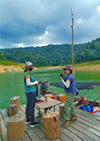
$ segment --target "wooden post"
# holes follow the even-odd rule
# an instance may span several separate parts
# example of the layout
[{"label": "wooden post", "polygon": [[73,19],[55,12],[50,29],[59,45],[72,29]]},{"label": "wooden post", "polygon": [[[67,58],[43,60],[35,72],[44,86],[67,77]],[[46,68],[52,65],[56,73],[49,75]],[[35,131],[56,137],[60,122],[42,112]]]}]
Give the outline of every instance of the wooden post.
[{"label": "wooden post", "polygon": [[59,106],[60,116],[62,119],[64,116],[64,104],[62,104]]},{"label": "wooden post", "polygon": [[60,137],[61,135],[60,123],[58,114],[57,114],[54,112],[50,113],[47,113],[43,115],[43,119],[44,133],[46,138],[51,139],[55,139]]},{"label": "wooden post", "polygon": [[2,134],[1,123],[1,118],[0,121],[0,137]]},{"label": "wooden post", "polygon": [[18,111],[17,106],[16,104],[11,104],[7,106],[7,112],[8,116],[12,116],[16,114],[17,114]]},{"label": "wooden post", "polygon": [[72,31],[72,63],[74,66],[74,28],[73,30],[74,26],[73,28],[74,24],[74,19],[73,14],[74,16],[72,9],[71,10],[71,15],[72,23],[71,27]]},{"label": "wooden post", "polygon": [[23,137],[24,137],[25,133],[25,121],[24,117],[19,114],[16,114],[16,115],[9,118],[7,122],[7,139],[19,139]]},{"label": "wooden post", "polygon": [[[71,10],[71,17],[72,23],[71,27],[72,31],[72,67],[74,67],[74,15],[72,9]],[[73,69],[73,75],[75,75],[75,71]]]},{"label": "wooden post", "polygon": [[20,97],[18,96],[11,98],[11,104],[16,104],[17,105],[17,109],[20,110],[21,109],[20,102]]}]

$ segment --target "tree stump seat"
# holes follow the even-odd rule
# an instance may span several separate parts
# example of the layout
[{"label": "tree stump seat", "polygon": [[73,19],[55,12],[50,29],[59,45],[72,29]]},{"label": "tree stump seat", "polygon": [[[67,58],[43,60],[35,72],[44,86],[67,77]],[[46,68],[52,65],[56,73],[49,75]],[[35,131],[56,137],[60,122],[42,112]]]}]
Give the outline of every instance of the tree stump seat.
[{"label": "tree stump seat", "polygon": [[16,104],[17,105],[17,109],[20,110],[21,108],[20,101],[20,97],[18,96],[14,96],[16,97],[11,98],[11,104]]},{"label": "tree stump seat", "polygon": [[43,114],[43,118],[42,116],[43,120],[44,132],[46,138],[51,139],[55,139],[60,137],[61,135],[60,123],[58,114],[54,112],[50,113]]},{"label": "tree stump seat", "polygon": [[17,106],[16,104],[11,104],[7,106],[7,112],[8,116],[12,116],[16,114],[17,114],[18,111]]},{"label": "tree stump seat", "polygon": [[16,114],[16,115],[9,118],[7,122],[7,139],[19,139],[23,137],[24,137],[25,133],[25,118],[21,115],[20,114]]}]

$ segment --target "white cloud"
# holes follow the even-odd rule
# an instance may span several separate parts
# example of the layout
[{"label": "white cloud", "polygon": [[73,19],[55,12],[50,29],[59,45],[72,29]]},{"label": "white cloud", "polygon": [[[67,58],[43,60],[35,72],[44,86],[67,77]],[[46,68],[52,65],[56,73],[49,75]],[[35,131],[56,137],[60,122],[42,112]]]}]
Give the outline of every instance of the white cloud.
[{"label": "white cloud", "polygon": [[26,46],[22,43],[18,43],[20,44],[16,44],[18,48],[19,47],[23,47]]},{"label": "white cloud", "polygon": [[0,47],[13,47],[18,46],[16,47],[22,46],[20,47],[29,46],[44,45],[46,44],[57,43],[59,44],[71,42],[71,15],[70,8],[72,8],[74,13],[74,20],[75,42],[82,42],[89,41],[95,38],[100,37],[100,0],[82,0],[84,1],[76,0],[15,0],[17,1],[11,0],[0,0]]},{"label": "white cloud", "polygon": [[100,11],[100,4],[98,7],[97,5],[97,10]]},{"label": "white cloud", "polygon": [[82,19],[78,19],[76,22],[77,24],[81,24],[82,23]]}]

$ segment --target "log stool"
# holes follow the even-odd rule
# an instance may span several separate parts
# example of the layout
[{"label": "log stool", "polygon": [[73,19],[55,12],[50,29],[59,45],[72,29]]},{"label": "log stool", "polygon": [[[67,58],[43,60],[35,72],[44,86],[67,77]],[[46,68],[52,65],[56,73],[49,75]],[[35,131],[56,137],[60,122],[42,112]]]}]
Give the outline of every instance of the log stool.
[{"label": "log stool", "polygon": [[44,132],[46,138],[51,139],[55,139],[60,137],[61,135],[60,123],[58,114],[54,112],[50,113],[43,114],[43,118],[42,116],[43,120]]},{"label": "log stool", "polygon": [[1,118],[0,121],[0,137],[2,134],[1,123]]},{"label": "log stool", "polygon": [[11,98],[11,104],[16,104],[17,105],[17,109],[20,110],[21,109],[20,102],[20,97],[18,96]]},{"label": "log stool", "polygon": [[25,133],[25,121],[24,117],[19,114],[15,114],[17,115],[10,117],[8,121],[7,122],[7,139],[19,139],[23,137],[24,137]]},{"label": "log stool", "polygon": [[11,104],[7,106],[7,112],[8,116],[12,116],[16,114],[17,114],[18,111],[17,106],[16,104]]},{"label": "log stool", "polygon": [[60,116],[62,119],[64,116],[64,104],[62,104],[59,106]]}]

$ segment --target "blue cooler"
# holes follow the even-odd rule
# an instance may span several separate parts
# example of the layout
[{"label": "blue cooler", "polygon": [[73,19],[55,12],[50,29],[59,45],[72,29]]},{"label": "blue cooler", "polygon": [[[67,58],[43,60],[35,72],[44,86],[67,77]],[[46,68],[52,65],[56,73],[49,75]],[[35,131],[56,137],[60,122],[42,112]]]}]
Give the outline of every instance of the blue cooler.
[{"label": "blue cooler", "polygon": [[79,108],[83,110],[86,111],[91,112],[95,109],[94,108],[92,104],[87,104],[89,105],[84,105]]}]

